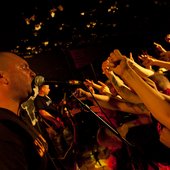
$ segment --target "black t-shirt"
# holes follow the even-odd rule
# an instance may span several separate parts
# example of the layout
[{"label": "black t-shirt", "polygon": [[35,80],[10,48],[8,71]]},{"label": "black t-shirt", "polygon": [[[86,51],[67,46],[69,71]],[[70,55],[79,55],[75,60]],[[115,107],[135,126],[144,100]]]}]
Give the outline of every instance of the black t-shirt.
[{"label": "black t-shirt", "polygon": [[46,166],[46,153],[47,145],[43,138],[41,138],[41,135],[36,132],[34,128],[28,124],[28,125],[24,122],[19,119],[19,117],[10,111],[6,109],[0,108],[0,170],[45,170]]},{"label": "black t-shirt", "polygon": [[56,106],[55,106],[50,98],[46,96],[40,96],[38,94],[34,101],[36,111],[38,112],[41,108],[42,109],[48,112],[55,117],[60,117],[60,114],[59,114]]}]

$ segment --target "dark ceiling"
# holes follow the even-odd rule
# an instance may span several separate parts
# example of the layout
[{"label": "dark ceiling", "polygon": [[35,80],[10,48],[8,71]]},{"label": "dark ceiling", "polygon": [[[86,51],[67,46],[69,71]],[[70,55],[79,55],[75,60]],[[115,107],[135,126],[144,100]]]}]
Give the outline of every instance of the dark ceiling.
[{"label": "dark ceiling", "polygon": [[[12,1],[7,0],[1,4],[0,47],[1,50],[11,50],[20,55],[25,57],[33,66],[38,74],[43,74],[50,79],[58,79],[63,80],[89,77],[93,74],[93,78],[97,78],[100,73],[101,61],[115,48],[119,48],[127,52],[131,51],[139,53],[143,50],[151,50],[154,41],[164,44],[164,36],[170,32],[170,0],[83,0],[30,0],[20,1],[18,0]],[[77,68],[81,74],[82,75],[77,75]],[[88,72],[86,67],[88,67],[90,71]],[[55,14],[52,18],[52,13]]]}]

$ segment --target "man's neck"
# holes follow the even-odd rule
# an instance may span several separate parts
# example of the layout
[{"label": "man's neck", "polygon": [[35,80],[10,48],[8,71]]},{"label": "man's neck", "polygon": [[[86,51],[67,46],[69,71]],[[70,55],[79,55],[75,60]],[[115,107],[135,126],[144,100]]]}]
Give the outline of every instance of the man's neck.
[{"label": "man's neck", "polygon": [[3,108],[7,109],[11,111],[18,116],[19,116],[20,112],[19,114],[20,109],[19,108],[19,104],[14,102],[7,101],[5,102],[0,102],[0,107]]},{"label": "man's neck", "polygon": [[40,93],[37,95],[41,96],[45,96],[45,94],[44,93]]}]

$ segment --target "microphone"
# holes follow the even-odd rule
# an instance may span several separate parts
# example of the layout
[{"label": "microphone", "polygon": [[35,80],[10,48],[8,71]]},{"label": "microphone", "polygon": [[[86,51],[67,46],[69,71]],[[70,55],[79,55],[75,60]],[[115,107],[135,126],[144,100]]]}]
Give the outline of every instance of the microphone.
[{"label": "microphone", "polygon": [[83,84],[83,81],[75,80],[60,81],[54,80],[50,80],[46,79],[45,81],[45,78],[43,76],[39,75],[35,77],[33,81],[34,85],[41,86],[43,83],[59,85],[79,85]]},{"label": "microphone", "polygon": [[39,75],[40,76],[36,76],[33,81],[34,85],[39,86],[40,86],[45,82],[45,78],[44,77]]},{"label": "microphone", "polygon": [[52,80],[46,80],[45,83],[54,84],[59,84],[64,82]]},{"label": "microphone", "polygon": [[71,85],[79,85],[83,84],[83,82],[78,80],[70,80],[67,82]]},{"label": "microphone", "polygon": [[74,80],[62,81],[51,80],[48,80],[44,82],[47,83],[54,84],[61,85],[59,84],[68,85],[79,85],[83,84],[83,82],[78,80]]}]

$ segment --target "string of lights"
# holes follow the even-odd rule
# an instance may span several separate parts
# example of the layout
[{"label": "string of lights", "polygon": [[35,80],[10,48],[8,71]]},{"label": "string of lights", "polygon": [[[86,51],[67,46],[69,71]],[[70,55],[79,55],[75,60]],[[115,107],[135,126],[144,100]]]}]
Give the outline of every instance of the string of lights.
[{"label": "string of lights", "polygon": [[32,3],[32,6],[27,9],[27,11],[24,7],[19,19],[20,31],[18,31],[18,41],[14,49],[11,49],[16,53],[26,56],[31,56],[35,54],[38,54],[44,51],[48,51],[58,47],[69,49],[70,48],[77,48],[82,46],[86,46],[90,44],[100,43],[106,40],[115,36],[134,33],[138,31],[152,31],[156,25],[161,23],[167,19],[162,18],[158,23],[157,18],[157,12],[161,12],[163,16],[168,18],[168,12],[164,11],[169,8],[168,7],[170,3],[168,0],[153,0],[147,1],[121,0],[117,1],[109,0],[104,0],[84,1],[78,2],[73,0],[68,2],[63,0],[55,2],[48,0],[41,2]]}]

